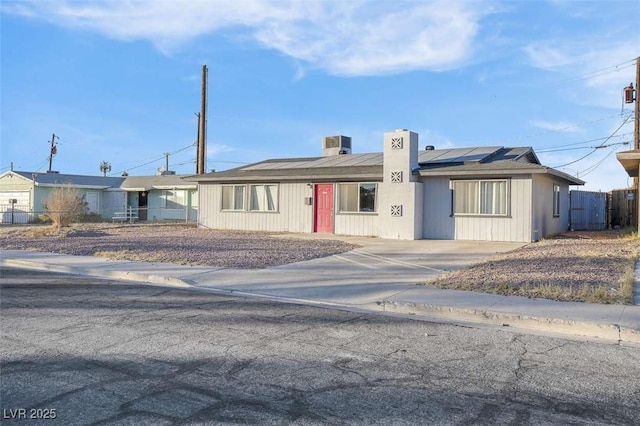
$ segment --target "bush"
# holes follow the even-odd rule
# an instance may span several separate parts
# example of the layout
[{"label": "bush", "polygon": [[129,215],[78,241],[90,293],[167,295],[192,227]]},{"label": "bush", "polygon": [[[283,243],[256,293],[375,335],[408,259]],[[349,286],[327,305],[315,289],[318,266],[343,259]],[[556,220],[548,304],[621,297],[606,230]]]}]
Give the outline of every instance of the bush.
[{"label": "bush", "polygon": [[87,212],[87,205],[79,191],[67,185],[66,187],[54,188],[49,197],[45,200],[44,209],[47,215],[52,220],[52,225],[60,230],[61,227],[67,227],[76,220]]}]

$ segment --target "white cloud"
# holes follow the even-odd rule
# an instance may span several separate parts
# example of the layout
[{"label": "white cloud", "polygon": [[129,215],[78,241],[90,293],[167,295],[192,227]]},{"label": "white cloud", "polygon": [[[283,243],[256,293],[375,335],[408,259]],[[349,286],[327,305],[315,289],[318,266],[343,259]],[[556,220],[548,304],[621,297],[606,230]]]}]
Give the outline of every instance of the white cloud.
[{"label": "white cloud", "polygon": [[561,121],[555,121],[553,122],[541,120],[530,120],[529,122],[532,126],[552,131],[567,132],[580,132],[581,130],[578,124],[569,122]]},{"label": "white cloud", "polygon": [[[37,1],[5,4],[2,9],[5,13],[46,20],[52,24],[98,32],[118,40],[148,40],[162,52],[169,54],[185,46],[190,40],[224,29],[239,29],[267,48],[276,50],[306,64],[311,68],[318,68],[335,75],[375,75],[397,73],[418,69],[443,70],[459,67],[471,56],[481,19],[493,12],[491,3],[467,2],[461,0],[421,2],[336,1],[322,2],[295,0],[192,1],[187,2],[143,0],[132,1],[102,2],[52,0],[47,2]],[[303,73],[299,67],[298,78]]]},{"label": "white cloud", "polygon": [[557,89],[564,91],[570,99],[577,104],[611,108],[620,107],[621,91],[624,86],[628,85],[635,75],[635,64],[634,59],[639,55],[640,31],[631,28],[629,32],[630,37],[608,39],[604,36],[579,38],[579,40],[544,40],[527,45],[524,50],[528,57],[532,66],[559,74]]}]

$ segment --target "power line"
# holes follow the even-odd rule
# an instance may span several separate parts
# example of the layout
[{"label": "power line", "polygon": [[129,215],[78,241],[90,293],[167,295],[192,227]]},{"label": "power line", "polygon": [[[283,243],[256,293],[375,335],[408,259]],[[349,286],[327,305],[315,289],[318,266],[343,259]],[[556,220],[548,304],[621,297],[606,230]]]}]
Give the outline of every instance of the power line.
[{"label": "power line", "polygon": [[615,147],[614,149],[610,150],[608,154],[602,158],[602,159],[591,166],[580,172],[580,177],[583,177],[589,174],[595,170],[608,158],[615,152]]},{"label": "power line", "polygon": [[[520,140],[555,132],[560,132],[579,127],[603,121],[614,118],[619,118],[621,114],[617,114],[601,118],[564,127],[556,129],[551,129],[530,134],[522,136],[503,140],[502,142],[507,142]],[[630,113],[629,117],[632,115]]]},{"label": "power line", "polygon": [[630,143],[628,142],[617,142],[619,143],[614,143],[606,145],[595,146],[585,147],[563,148],[556,149],[540,150],[536,150],[537,153],[545,153],[554,152],[569,151],[573,150],[590,149],[598,149],[605,148],[613,146],[622,145],[627,145]]},{"label": "power line", "polygon": [[[557,149],[572,146],[585,144],[602,140],[606,140],[609,136],[603,137],[582,141],[565,144],[559,145],[555,145],[554,148],[537,148],[534,150],[538,153],[551,152],[560,151],[564,149]],[[631,133],[626,133],[614,136],[617,138],[623,138],[631,135]],[[589,147],[582,147],[580,148],[574,148],[577,149],[584,149]],[[571,149],[566,149],[569,150]]]},{"label": "power line", "polygon": [[572,77],[564,79],[550,85],[552,87],[570,82],[591,78],[600,77],[600,76],[616,72],[635,66],[636,57],[634,58],[616,65],[614,65],[585,73],[579,76]]},{"label": "power line", "polygon": [[[111,174],[111,176],[119,174],[121,175],[122,173],[137,169],[161,160],[166,159],[165,155],[162,155],[162,156],[149,161],[139,165],[123,170],[120,172],[116,172]],[[194,146],[196,144],[194,143],[193,143],[189,145],[172,152],[168,154],[171,155],[181,152]]]},{"label": "power line", "polygon": [[562,165],[552,167],[558,169],[575,163],[589,156],[597,151],[598,149],[603,147],[607,141],[613,137],[626,123],[631,117],[631,115],[628,115],[618,127],[600,146],[596,147],[594,147],[593,151],[590,152],[578,159]]}]

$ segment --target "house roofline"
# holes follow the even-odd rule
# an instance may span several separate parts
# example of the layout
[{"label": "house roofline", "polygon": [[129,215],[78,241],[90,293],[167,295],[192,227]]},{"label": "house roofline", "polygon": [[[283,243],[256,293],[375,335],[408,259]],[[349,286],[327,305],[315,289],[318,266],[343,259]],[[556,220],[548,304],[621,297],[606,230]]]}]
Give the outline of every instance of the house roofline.
[{"label": "house roofline", "polygon": [[420,177],[439,176],[454,176],[458,177],[463,176],[496,176],[521,175],[544,174],[549,174],[561,178],[573,185],[584,185],[586,182],[567,174],[554,169],[543,166],[536,168],[510,169],[473,170],[460,170],[454,171],[443,168],[436,170],[419,170],[418,173]]}]

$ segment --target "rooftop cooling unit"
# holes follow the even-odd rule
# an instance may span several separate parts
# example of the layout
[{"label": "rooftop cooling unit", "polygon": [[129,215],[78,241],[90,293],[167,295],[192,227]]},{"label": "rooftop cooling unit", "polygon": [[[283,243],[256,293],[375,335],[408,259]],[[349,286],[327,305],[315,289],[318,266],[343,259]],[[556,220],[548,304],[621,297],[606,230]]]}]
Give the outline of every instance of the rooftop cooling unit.
[{"label": "rooftop cooling unit", "polygon": [[323,143],[323,156],[328,156],[344,154],[351,154],[351,138],[346,136],[339,135],[337,136],[329,136],[324,138]]}]

